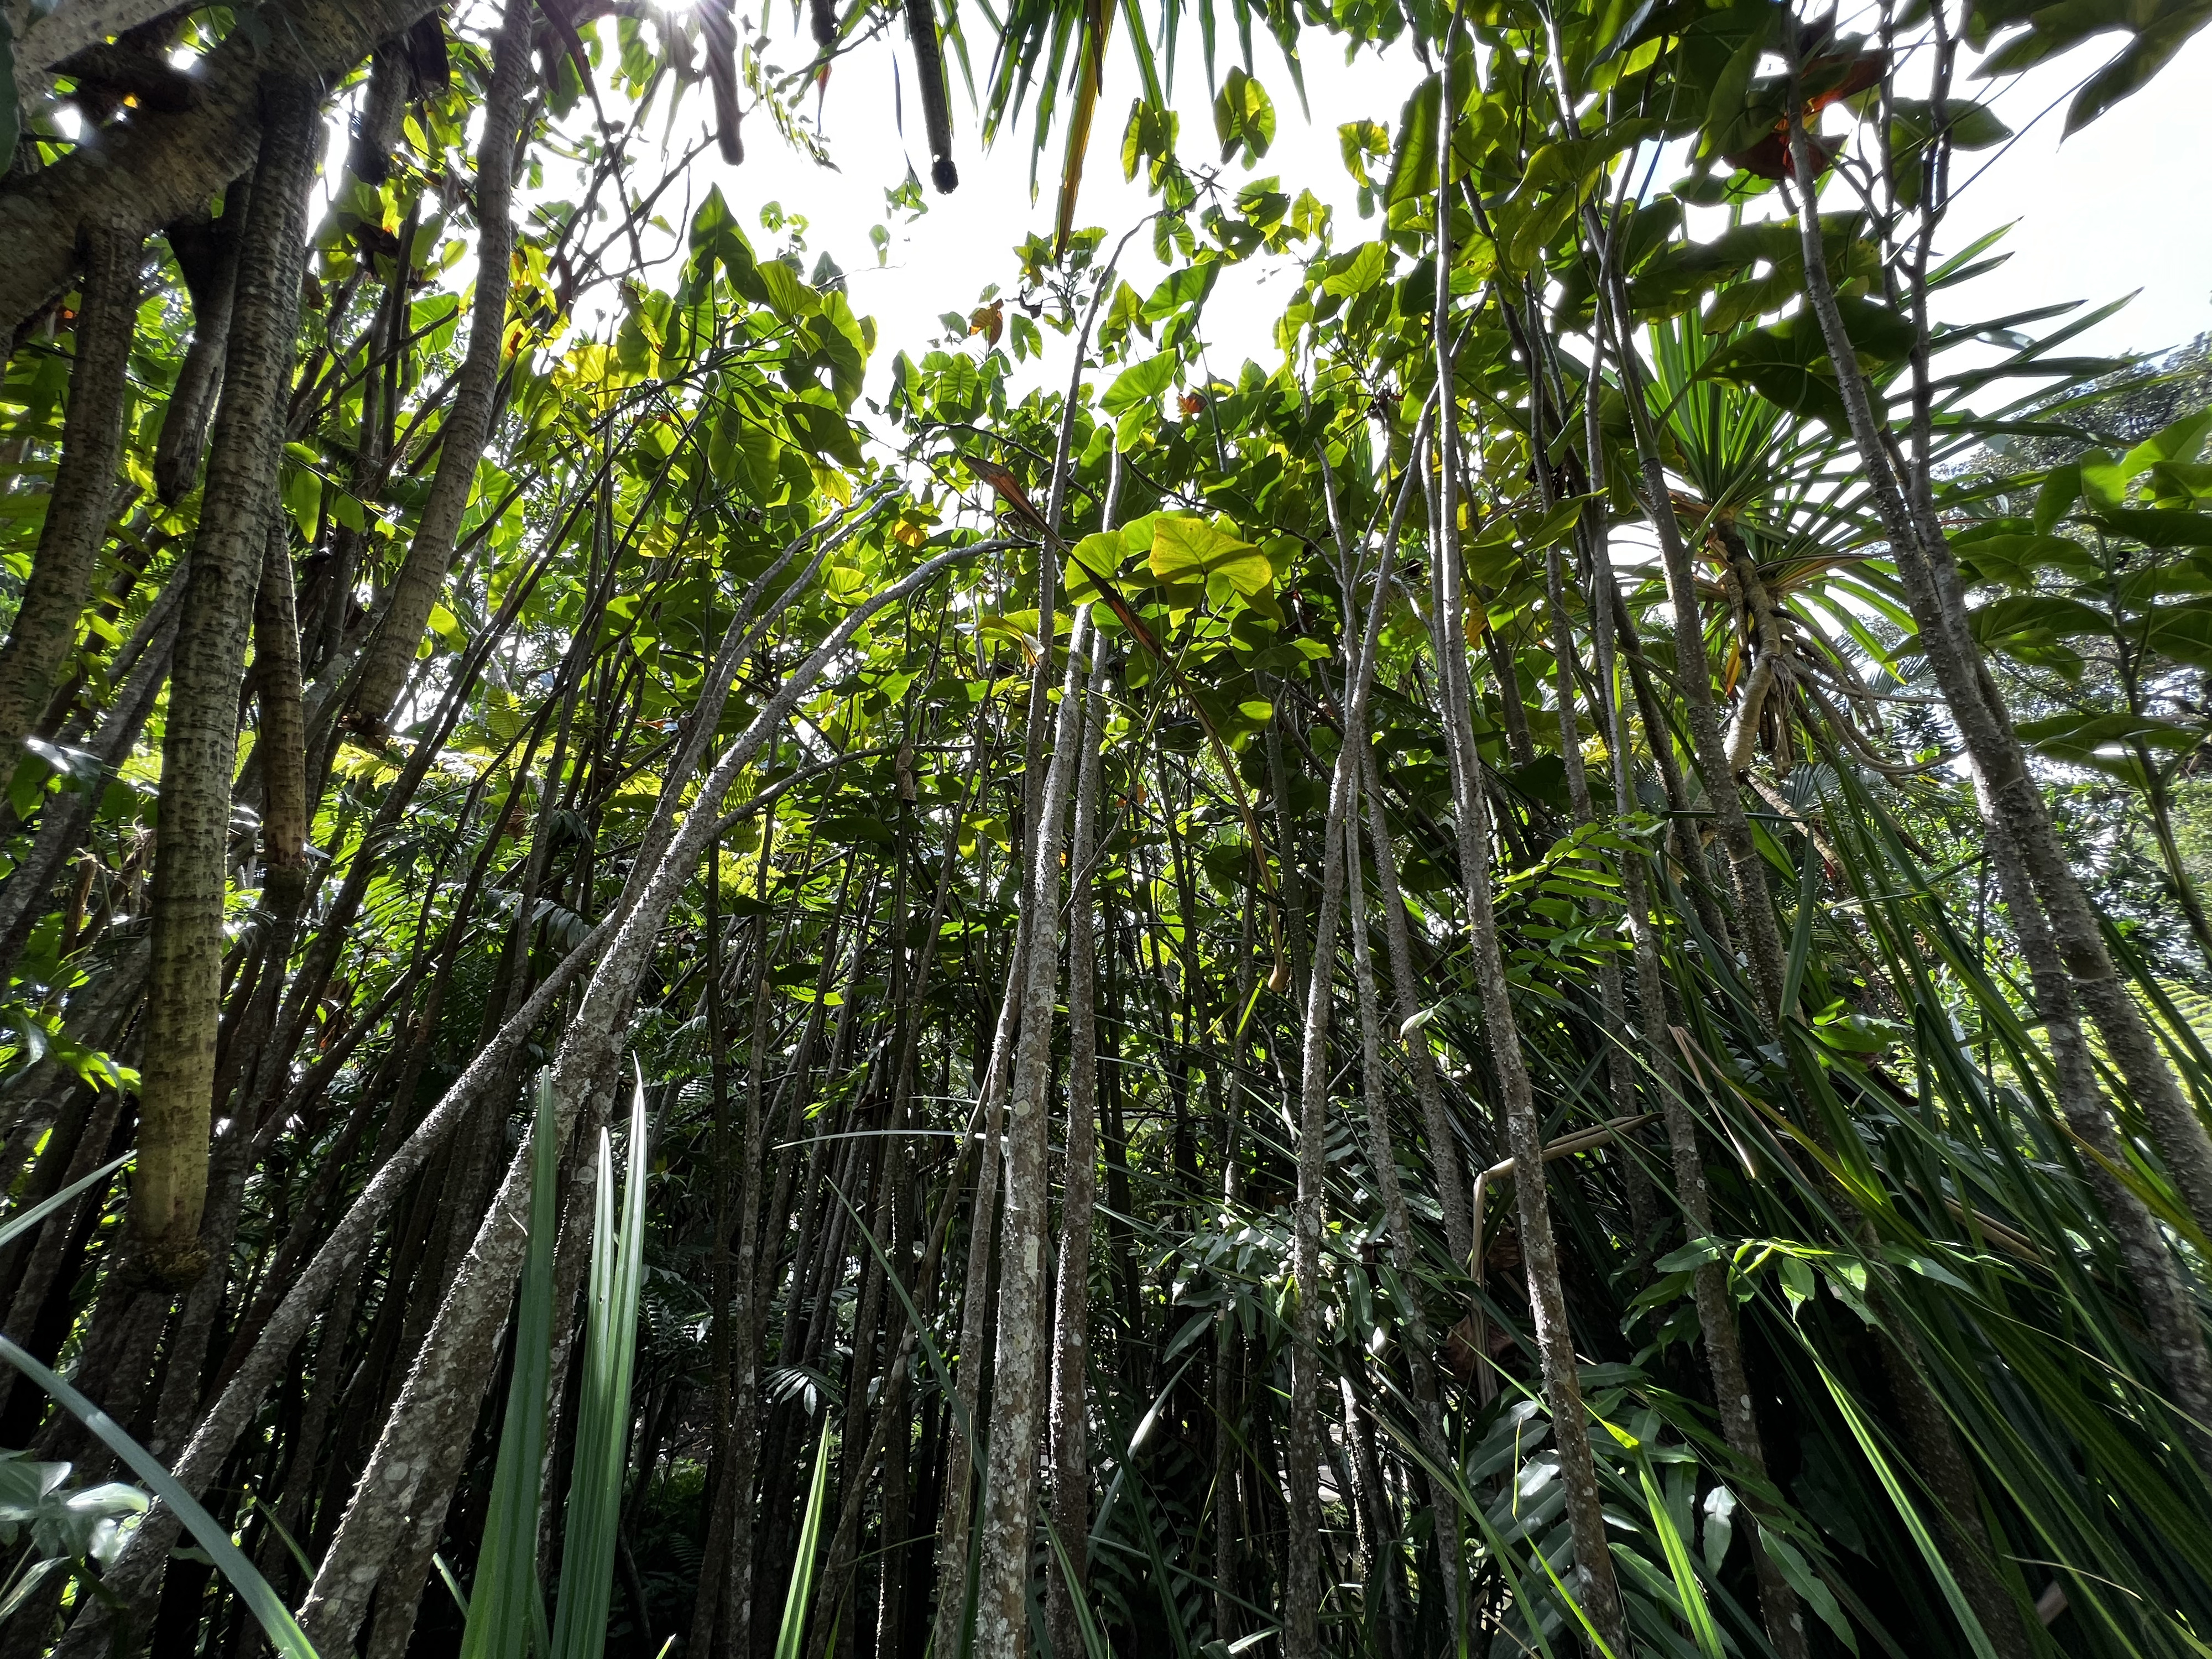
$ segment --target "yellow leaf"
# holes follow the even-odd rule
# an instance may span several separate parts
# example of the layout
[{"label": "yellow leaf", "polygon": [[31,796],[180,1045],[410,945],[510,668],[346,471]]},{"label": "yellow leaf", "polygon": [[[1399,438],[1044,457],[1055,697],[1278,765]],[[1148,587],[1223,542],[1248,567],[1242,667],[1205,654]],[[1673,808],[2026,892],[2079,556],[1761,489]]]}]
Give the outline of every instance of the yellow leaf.
[{"label": "yellow leaf", "polygon": [[1152,573],[1165,582],[1197,584],[1218,574],[1242,596],[1249,598],[1267,591],[1273,584],[1273,568],[1265,554],[1253,544],[1218,528],[1196,514],[1160,514],[1155,522],[1149,561]]}]

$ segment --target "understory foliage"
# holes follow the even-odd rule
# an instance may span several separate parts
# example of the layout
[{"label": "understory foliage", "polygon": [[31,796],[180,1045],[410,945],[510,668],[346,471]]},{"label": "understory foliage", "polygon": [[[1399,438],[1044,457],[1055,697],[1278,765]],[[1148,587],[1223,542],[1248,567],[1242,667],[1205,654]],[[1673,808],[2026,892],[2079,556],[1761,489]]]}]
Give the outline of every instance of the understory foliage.
[{"label": "understory foliage", "polygon": [[[2012,136],[1972,89],[2088,43],[2071,127],[2143,86],[2207,15],[2201,5],[1550,3],[1388,6],[813,4],[795,39],[719,2],[272,0],[250,9],[9,0],[0,10],[0,1654],[884,1659],[1486,1656],[2201,1656],[2212,1638],[2212,931],[2202,903],[2212,640],[2212,424],[2200,354],[2113,363],[2069,346],[2109,311],[1987,312],[1975,282],[2004,252],[1945,228],[1954,182]],[[883,34],[905,55],[938,188],[957,185],[956,80],[984,137],[1024,115],[1060,180],[995,289],[936,341],[888,340],[745,191],[742,140],[820,147],[806,107],[839,56]],[[1334,111],[1358,216],[1264,168],[1303,39],[1366,54],[1395,112]],[[1136,226],[1080,228],[1085,154],[1126,95],[1117,160],[1152,202]],[[1224,293],[1275,296],[1274,350],[1231,373],[1209,346]],[[1123,262],[1141,242],[1167,272],[1141,292]]]}]

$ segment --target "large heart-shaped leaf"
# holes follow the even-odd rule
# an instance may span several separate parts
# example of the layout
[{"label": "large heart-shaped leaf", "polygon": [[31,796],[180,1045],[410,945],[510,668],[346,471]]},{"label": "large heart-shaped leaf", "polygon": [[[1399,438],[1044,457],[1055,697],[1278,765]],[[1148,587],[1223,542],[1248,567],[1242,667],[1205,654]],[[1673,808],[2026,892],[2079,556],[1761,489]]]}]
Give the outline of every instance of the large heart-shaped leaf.
[{"label": "large heart-shaped leaf", "polygon": [[1150,568],[1161,580],[1175,584],[1210,584],[1218,576],[1240,595],[1249,598],[1266,592],[1273,583],[1273,567],[1262,550],[1194,514],[1161,514],[1155,521],[1150,554]]}]

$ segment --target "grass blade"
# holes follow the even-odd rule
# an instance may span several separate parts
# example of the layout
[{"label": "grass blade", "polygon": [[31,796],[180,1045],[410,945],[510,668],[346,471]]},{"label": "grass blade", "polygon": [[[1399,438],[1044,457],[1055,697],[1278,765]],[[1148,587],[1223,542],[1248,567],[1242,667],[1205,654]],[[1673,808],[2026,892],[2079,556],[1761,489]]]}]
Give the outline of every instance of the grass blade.
[{"label": "grass blade", "polygon": [[1720,1635],[1700,1585],[1686,1546],[1651,1469],[1649,1457],[1639,1454],[1637,1458],[1638,1472],[1651,1519],[1681,1602],[1683,1614],[1701,1653],[1708,1659],[1723,1659]]},{"label": "grass blade", "polygon": [[775,1651],[775,1659],[800,1659],[809,1605],[811,1601],[823,1512],[827,1501],[830,1461],[830,1427],[825,1419],[806,1508],[804,1514],[790,1585]]},{"label": "grass blade", "polygon": [[3,1247],[96,1183],[104,1181],[135,1158],[136,1152],[126,1153],[0,1225],[0,1247]]},{"label": "grass blade", "polygon": [[605,1644],[616,1553],[623,1507],[637,1314],[642,1273],[647,1121],[641,1073],[634,1091],[626,1173],[617,1230],[611,1139],[603,1129],[599,1139],[596,1223],[592,1248],[587,1338],[559,1593],[551,1639],[554,1659],[599,1659]]},{"label": "grass blade", "polygon": [[550,1073],[539,1073],[532,1145],[532,1182],[528,1243],[519,1308],[514,1365],[481,1552],[462,1643],[462,1659],[521,1659],[532,1644],[532,1626],[543,1617],[536,1560],[550,1362],[555,1245],[558,1225],[556,1114]]}]

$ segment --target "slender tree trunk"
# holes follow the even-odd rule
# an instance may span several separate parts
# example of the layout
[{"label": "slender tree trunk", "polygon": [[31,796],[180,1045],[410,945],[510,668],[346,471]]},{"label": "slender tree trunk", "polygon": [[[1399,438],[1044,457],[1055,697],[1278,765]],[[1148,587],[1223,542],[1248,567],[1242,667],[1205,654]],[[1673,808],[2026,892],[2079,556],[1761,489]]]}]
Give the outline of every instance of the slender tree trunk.
[{"label": "slender tree trunk", "polygon": [[975,1119],[981,1126],[982,1143],[970,1213],[955,1395],[947,1426],[948,1457],[938,1538],[933,1652],[951,1655],[962,1653],[966,1620],[976,1452],[983,1448],[980,1407],[992,1330],[992,1286],[994,1274],[1006,1088],[1024,994],[1027,930],[1036,914],[1033,903],[1022,907],[1000,1007],[979,1090]]},{"label": "slender tree trunk", "polygon": [[[1346,629],[1343,752],[1349,801],[1343,836],[1344,878],[1360,1044],[1362,1087],[1368,1115],[1370,1157],[1395,1259],[1408,1289],[1418,1283],[1412,1222],[1398,1171],[1382,1066],[1382,1016],[1371,957],[1358,829],[1360,797],[1373,794],[1376,825],[1382,823],[1368,713],[1382,623],[1389,608],[1390,574],[1417,483],[1417,471],[1407,471],[1382,548],[1359,644]],[[1451,1465],[1431,1358],[1434,1347],[1426,1319],[1416,1301],[1409,1323],[1405,1362],[1419,1417],[1417,1432],[1427,1460],[1440,1470]],[[1449,1493],[1428,1480],[1434,1536],[1444,1568],[1440,1589],[1455,1640],[1462,1631],[1465,1587],[1458,1509]],[[1371,1450],[1371,1426],[1358,1420],[1356,1401],[1346,1380],[1343,1391],[1347,1432],[1360,1441],[1363,1492],[1383,1536],[1395,1540],[1398,1528]],[[1339,545],[1347,622],[1357,617],[1357,547],[1346,527],[1325,452],[1322,454],[1324,490],[1332,530]],[[1385,1587],[1387,1631],[1394,1645],[1406,1634],[1401,1565],[1393,1540]],[[1394,867],[1382,884],[1398,928],[1393,949],[1407,945]],[[1445,1188],[1448,1229],[1450,1178],[1457,1160],[1437,1158],[1439,1185]],[[1377,829],[1377,869],[1392,866],[1386,831]],[[1416,1049],[1420,1061],[1429,1059],[1425,1038]],[[1401,982],[1413,983],[1409,962]]]},{"label": "slender tree trunk", "polygon": [[[1682,1206],[1692,1240],[1715,1237],[1699,1137],[1667,1042],[1669,1012],[1657,932],[1651,920],[1644,861],[1632,853],[1619,860],[1636,972],[1638,1030],[1668,1137],[1676,1201]],[[1723,1432],[1730,1448],[1758,1480],[1767,1475],[1763,1446],[1743,1363],[1740,1330],[1724,1267],[1716,1261],[1699,1267],[1692,1285]],[[1618,592],[1602,511],[1595,507],[1585,514],[1581,536],[1589,561],[1592,637],[1601,694],[1596,706],[1605,730],[1616,814],[1624,820],[1640,811],[1631,771],[1626,714],[1618,702],[1613,596]],[[1751,1540],[1765,1626],[1780,1659],[1803,1659],[1808,1650],[1802,1605],[1755,1532]],[[1599,402],[1592,398],[1586,408],[1584,439],[1593,477],[1600,477],[1605,452]],[[1747,1504],[1756,1522],[1763,1505]]]},{"label": "slender tree trunk", "polygon": [[1291,1397],[1285,1455],[1288,1462],[1289,1534],[1285,1556],[1284,1651],[1286,1659],[1318,1659],[1322,1651],[1319,1622],[1324,1589],[1321,1505],[1319,1498],[1322,1242],[1325,1221],[1329,1032],[1336,935],[1344,890],[1346,826],[1352,804],[1346,780],[1357,746],[1346,744],[1333,780],[1324,835],[1323,872],[1307,989],[1301,1059],[1296,1195],[1293,1213],[1294,1305]]},{"label": "slender tree trunk", "polygon": [[[1036,824],[1029,893],[1033,909],[1024,936],[1019,1030],[1010,1101],[997,1340],[978,1589],[976,1649],[982,1659],[1017,1659],[1026,1648],[1028,1575],[1034,1507],[1042,1376],[1038,1346],[1046,1328],[1045,1266],[1051,1048],[1058,980],[1060,884],[1067,803],[1082,748],[1085,672],[1082,657],[1090,629],[1089,608],[1075,611],[1058,724]],[[1050,655],[1040,658],[1039,674],[1048,675]]]},{"label": "slender tree trunk", "polygon": [[[381,1164],[287,1291],[249,1353],[208,1410],[171,1470],[180,1485],[197,1497],[215,1479],[290,1354],[341,1284],[363,1261],[378,1226],[495,1079],[505,1074],[512,1053],[559,1000],[574,976],[593,960],[598,942],[613,934],[619,916],[605,921],[550,975],[494,1040],[481,1051],[437,1105]],[[122,1596],[132,1595],[140,1579],[160,1572],[180,1527],[174,1512],[158,1504],[137,1528],[104,1580]],[[105,1650],[108,1624],[96,1602],[71,1628],[53,1659],[90,1659]]]},{"label": "slender tree trunk", "polygon": [[2057,1097],[2069,1127],[2092,1155],[2084,1159],[2085,1173],[2129,1271],[2185,1435],[2201,1466],[2212,1472],[2212,1372],[2194,1299],[2159,1224],[2143,1203],[2114,1173],[2128,1165],[2117,1129],[2104,1103],[2069,978],[2009,838],[2001,832],[1989,836],[1988,845],[2029,972],[2038,1013],[2051,1050]]},{"label": "slender tree trunk", "polygon": [[[766,1304],[757,1263],[769,1111],[764,1073],[772,987],[762,954],[755,992],[748,1068],[742,1183],[738,1207],[738,1240],[732,1273],[739,1301],[733,1310],[732,1401],[738,1425],[731,1465],[732,1512],[723,1578],[723,1598],[727,1618],[719,1651],[739,1659],[750,1652],[755,1526],[753,1493],[761,1449],[758,1411],[761,1336]],[[761,854],[762,883],[764,890],[769,842],[764,828]]]},{"label": "slender tree trunk", "polygon": [[202,1267],[198,1237],[206,1186],[222,945],[222,926],[240,685],[255,592],[265,560],[267,515],[274,501],[282,439],[276,418],[290,368],[302,278],[307,187],[312,178],[320,118],[315,90],[304,82],[272,79],[265,84],[266,131],[243,247],[223,392],[177,640],[163,747],[161,830],[153,882],[154,951],[138,1159],[131,1215],[149,1270],[173,1284],[190,1283]]},{"label": "slender tree trunk", "polygon": [[[1382,1066],[1382,1017],[1372,968],[1355,806],[1346,839],[1347,902],[1360,1030],[1363,1087],[1365,1095],[1370,1137],[1369,1153],[1400,1278],[1409,1291],[1419,1283],[1411,1217],[1399,1176]],[[1452,1467],[1431,1358],[1435,1349],[1428,1322],[1416,1301],[1407,1327],[1403,1360],[1419,1414],[1418,1432],[1425,1455],[1437,1469]],[[1455,1639],[1462,1628],[1465,1586],[1459,1512],[1452,1495],[1431,1477],[1425,1478],[1436,1543],[1444,1564],[1440,1588]],[[1385,1590],[1390,1627],[1396,1633],[1404,1622],[1401,1567],[1393,1540]],[[1376,1479],[1362,1482],[1375,1492],[1377,1509],[1388,1517],[1391,1510],[1381,1491],[1378,1462]],[[1347,1379],[1344,1390],[1348,1431],[1354,1424],[1356,1404]],[[1372,760],[1364,730],[1352,732],[1347,741]],[[1363,1462],[1375,1462],[1371,1448],[1363,1439]],[[1385,595],[1377,592],[1376,609],[1383,607]],[[1395,1541],[1395,1522],[1384,1534]]]},{"label": "slender tree trunk", "polygon": [[[720,902],[721,849],[719,840],[709,849],[705,874],[705,982],[702,995],[706,1020],[712,1115],[709,1274],[710,1453],[708,1474],[708,1526],[693,1603],[693,1620],[686,1651],[705,1659],[711,1654],[726,1578],[725,1554],[740,1495],[732,1479],[732,1439],[739,1431],[733,1402],[732,1237],[736,1229],[738,1169],[732,1131],[723,1005]],[[765,981],[766,963],[756,956],[755,970]]]},{"label": "slender tree trunk", "polygon": [[29,578],[0,656],[0,758],[12,769],[21,740],[31,732],[70,653],[122,478],[121,457],[124,416],[130,399],[128,360],[136,337],[143,241],[127,231],[88,227],[82,238],[82,276],[61,452]]},{"label": "slender tree trunk", "polygon": [[[349,1643],[398,1542],[403,1517],[411,1512],[434,1449],[466,1433],[489,1379],[497,1332],[524,1254],[529,1152],[521,1146],[447,1294],[303,1606],[301,1621],[319,1646]],[[663,848],[649,870],[641,862],[626,885],[614,936],[566,1030],[555,1066],[557,1132],[567,1145],[579,1120],[594,1119],[611,1095],[629,1015],[669,909],[696,868],[717,827],[722,797],[860,629],[884,608],[903,602],[951,564],[994,549],[988,542],[939,555],[854,608],[796,668],[714,766],[676,829],[688,776],[672,770],[644,844]],[[702,689],[695,720],[710,735],[738,663],[726,658],[728,674],[716,673]]]},{"label": "slender tree trunk", "polygon": [[[1556,541],[1546,552],[1547,602],[1552,616],[1555,693],[1560,744],[1571,810],[1577,825],[1595,825],[1595,815],[1582,745],[1577,688],[1577,659],[1563,545]],[[1615,1115],[1634,1116],[1638,1104],[1634,1057],[1628,1042],[1624,981],[1618,958],[1609,953],[1600,961],[1597,974],[1603,1030],[1594,1036],[1603,1046]],[[1648,1174],[1640,1162],[1632,1137],[1626,1137],[1619,1154],[1635,1237],[1632,1255],[1641,1259],[1648,1250],[1657,1220],[1656,1196]],[[1538,309],[1532,298],[1528,353],[1534,453],[1549,453],[1546,433],[1543,362],[1534,344]],[[1548,511],[1554,497],[1548,467],[1538,468],[1540,497]],[[1595,921],[1600,913],[1595,901],[1589,908]]]},{"label": "slender tree trunk", "polygon": [[[2212,1136],[2186,1097],[2106,948],[2099,921],[2062,848],[2003,702],[1967,629],[1964,589],[1923,475],[1901,479],[1884,422],[1873,405],[1869,386],[1850,349],[1828,273],[1810,184],[1801,184],[1800,223],[1808,302],[1832,349],[1847,356],[1838,363],[1838,386],[1923,648],[1963,740],[1991,830],[2011,837],[2022,871],[2048,916],[2051,936],[2081,1007],[2090,1014],[2148,1121],[2184,1200],[2201,1227],[2212,1227]],[[1801,181],[1814,177],[1802,124],[1790,124],[1792,155]]]},{"label": "slender tree trunk", "polygon": [[164,412],[153,469],[158,499],[171,506],[187,497],[198,479],[210,416],[221,386],[235,286],[241,230],[250,200],[251,173],[233,179],[225,188],[222,211],[211,221],[202,216],[173,223],[166,234],[191,295],[192,337]]},{"label": "slender tree trunk", "polygon": [[[273,915],[263,1030],[276,1013],[278,990],[308,881],[307,848],[310,828],[310,806],[306,795],[304,722],[302,714],[301,644],[285,511],[271,501],[263,570],[253,611],[256,665],[261,724],[255,750],[265,796],[262,835],[265,899]],[[263,1091],[250,1085],[244,1097],[249,1105],[259,1103]],[[249,1084],[260,1082],[259,1067],[248,1067]]]},{"label": "slender tree trunk", "polygon": [[1091,869],[1097,849],[1108,653],[1103,630],[1094,630],[1069,859],[1068,992],[1069,1029],[1068,1110],[1051,1361],[1052,1524],[1067,1563],[1054,1557],[1048,1573],[1046,1618],[1054,1655],[1076,1656],[1084,1651],[1076,1608],[1085,1591],[1090,1524],[1090,1462],[1087,1441],[1090,1275],[1098,1152],[1096,1107],[1097,1062],[1095,955],[1097,946]]},{"label": "slender tree trunk", "polygon": [[[1814,199],[1815,167],[1802,121],[1788,122],[1790,154],[1802,199],[1798,216],[1808,304],[1829,345],[1844,407],[1925,652],[1964,740],[1992,839],[2008,837],[2018,862],[2045,907],[2058,954],[2143,1109],[2185,1200],[2201,1223],[2212,1218],[2212,1140],[2181,1091],[2124,984],[2114,975],[2094,915],[2061,849],[2006,711],[1966,628],[1963,592],[1923,475],[1912,480],[1921,509],[1908,505],[1883,416],[1878,416],[1837,305]],[[1921,1470],[1938,1494],[1974,1612],[2002,1655],[2025,1654],[2029,1643],[2020,1610],[1987,1564],[1991,1544],[1977,1500],[1972,1476],[1944,1411],[1905,1346],[1909,1333],[1883,1347],[1886,1367]],[[1797,69],[1793,40],[1790,56],[1793,97]]]},{"label": "slender tree trunk", "polygon": [[[1480,759],[1474,741],[1464,628],[1465,609],[1457,520],[1457,404],[1450,316],[1452,258],[1437,258],[1434,327],[1438,388],[1438,586],[1433,599],[1448,744],[1454,755],[1455,823],[1474,969],[1504,1108],[1508,1148],[1516,1161],[1520,1239],[1533,1321],[1575,1551],[1574,1577],[1582,1607],[1599,1640],[1617,1655],[1627,1653],[1626,1629],[1613,1565],[1561,1283],[1542,1160],[1543,1141],[1496,926],[1490,875],[1488,816]],[[1455,162],[1451,120],[1439,123],[1439,229],[1444,256],[1452,252],[1447,200]],[[1451,109],[1448,35],[1443,106]]]},{"label": "slender tree trunk", "polygon": [[530,6],[526,0],[507,0],[493,50],[494,68],[477,160],[475,193],[478,232],[477,276],[467,350],[439,439],[438,465],[408,553],[359,664],[351,703],[358,721],[369,731],[380,730],[390,716],[446,578],[492,423],[503,350],[514,235],[512,209],[514,154],[530,82]]},{"label": "slender tree trunk", "polygon": [[1744,939],[1763,1020],[1771,1027],[1789,1012],[1779,1007],[1785,975],[1780,937],[1766,884],[1766,866],[1757,845],[1729,758],[1712,692],[1694,574],[1673,505],[1633,343],[1633,323],[1623,279],[1607,248],[1601,256],[1612,341],[1641,470],[1644,500],[1658,539],[1669,599],[1678,621],[1674,632],[1678,680],[1688,716],[1696,763],[1711,805],[1734,888],[1736,927]]},{"label": "slender tree trunk", "polygon": [[1299,1077],[1297,1185],[1293,1215],[1295,1291],[1290,1420],[1285,1450],[1290,1464],[1291,1534],[1287,1550],[1284,1640],[1285,1659],[1314,1659],[1321,1651],[1319,1619],[1322,1592],[1322,1519],[1319,1502],[1322,1240],[1325,1219],[1329,1050],[1336,937],[1345,899],[1347,868],[1357,860],[1353,832],[1368,704],[1386,605],[1386,590],[1379,584],[1357,653],[1347,652],[1343,740],[1333,770],[1324,836],[1322,879],[1307,992]]}]

